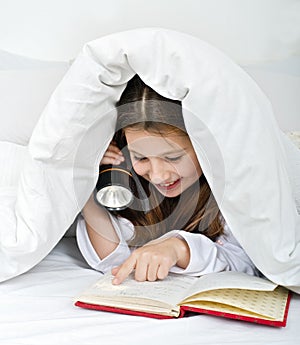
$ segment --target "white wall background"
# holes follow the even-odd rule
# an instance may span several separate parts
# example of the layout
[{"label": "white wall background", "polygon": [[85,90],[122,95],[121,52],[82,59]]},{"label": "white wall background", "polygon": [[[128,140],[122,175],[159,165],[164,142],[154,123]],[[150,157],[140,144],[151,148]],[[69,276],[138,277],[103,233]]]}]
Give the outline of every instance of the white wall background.
[{"label": "white wall background", "polygon": [[258,61],[279,59],[296,54],[300,54],[300,0],[294,0],[120,0],[0,0],[0,48],[15,53],[41,59],[58,60],[67,60],[76,56],[80,48],[85,42],[113,32],[144,26],[158,26],[183,31],[197,36],[208,41],[221,49],[240,63],[253,63]]},{"label": "white wall background", "polygon": [[[1,116],[7,116],[8,111],[18,113],[22,107],[22,113],[31,114],[32,121],[30,129],[37,119],[53,89],[66,68],[66,62],[76,57],[84,43],[110,33],[146,26],[164,27],[189,33],[207,41],[222,50],[245,68],[258,83],[272,102],[275,114],[283,130],[300,130],[300,0],[0,0],[0,71],[8,70],[2,73],[0,83],[1,96],[0,101]],[[49,65],[53,68],[53,61],[61,62],[55,70],[41,72],[37,77],[29,69],[44,69]],[[11,69],[24,69],[23,74],[12,75]],[[24,56],[18,57],[7,52]],[[23,59],[24,57],[42,60]]]}]

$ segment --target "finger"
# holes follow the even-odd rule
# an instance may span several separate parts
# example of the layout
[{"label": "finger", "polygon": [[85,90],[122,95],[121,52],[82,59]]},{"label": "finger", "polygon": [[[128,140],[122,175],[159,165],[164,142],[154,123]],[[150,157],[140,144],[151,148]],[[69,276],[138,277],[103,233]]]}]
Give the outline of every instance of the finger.
[{"label": "finger", "polygon": [[108,150],[104,153],[104,157],[110,157],[112,158],[123,157],[123,155],[118,153],[119,152],[115,152],[113,151]]},{"label": "finger", "polygon": [[122,152],[121,151],[116,144],[110,144],[107,149],[107,151],[110,151],[120,155],[122,155]]},{"label": "finger", "polygon": [[148,272],[148,268],[149,260],[141,258],[136,262],[135,273],[135,280],[139,281],[140,282],[147,280]]},{"label": "finger", "polygon": [[162,279],[166,278],[169,272],[169,267],[168,267],[165,265],[159,265],[157,272],[157,279],[163,280]]},{"label": "finger", "polygon": [[120,159],[120,157],[115,157],[105,156],[101,159],[100,164],[101,165],[109,164],[113,165],[117,165],[121,164],[121,162],[125,159]]},{"label": "finger", "polygon": [[148,264],[147,279],[149,281],[154,281],[158,279],[157,273],[158,273],[159,266],[156,262],[152,262],[149,266]]},{"label": "finger", "polygon": [[106,152],[115,156],[117,156],[121,158],[124,158],[122,151],[115,145],[110,144],[106,151]]},{"label": "finger", "polygon": [[136,264],[136,259],[131,255],[124,263],[116,268],[117,270],[117,271],[114,278],[113,278],[112,282],[114,285],[118,285],[122,283],[129,275],[135,268]]},{"label": "finger", "polygon": [[102,159],[104,158],[108,158],[117,160],[122,161],[124,160],[124,157],[122,153],[115,152],[113,151],[107,150],[104,154],[102,158]]},{"label": "finger", "polygon": [[119,266],[117,266],[113,268],[112,267],[111,274],[115,276],[115,274],[116,276],[119,270],[121,265]]},{"label": "finger", "polygon": [[[102,160],[106,158],[109,158],[114,159],[119,161],[123,161],[124,159],[123,153],[121,151],[114,143],[111,143],[106,150],[103,157],[102,156]],[[102,163],[103,165],[102,161],[100,164]]]}]

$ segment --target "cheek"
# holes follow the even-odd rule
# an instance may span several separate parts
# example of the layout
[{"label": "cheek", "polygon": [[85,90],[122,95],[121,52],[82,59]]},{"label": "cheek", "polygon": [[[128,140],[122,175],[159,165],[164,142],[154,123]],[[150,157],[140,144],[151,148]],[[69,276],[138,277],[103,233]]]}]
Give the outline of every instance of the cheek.
[{"label": "cheek", "polygon": [[183,177],[189,177],[194,174],[195,174],[195,169],[191,167],[186,165],[187,166],[181,166],[177,167],[176,172],[179,175]]},{"label": "cheek", "polygon": [[147,169],[146,164],[140,163],[141,162],[137,162],[133,163],[133,168],[136,173],[137,174],[141,176],[143,176],[147,174]]},{"label": "cheek", "polygon": [[184,177],[189,177],[198,178],[201,174],[201,170],[199,164],[196,163],[198,162],[194,162],[190,160],[187,160],[185,163],[177,167],[177,170],[180,175]]}]

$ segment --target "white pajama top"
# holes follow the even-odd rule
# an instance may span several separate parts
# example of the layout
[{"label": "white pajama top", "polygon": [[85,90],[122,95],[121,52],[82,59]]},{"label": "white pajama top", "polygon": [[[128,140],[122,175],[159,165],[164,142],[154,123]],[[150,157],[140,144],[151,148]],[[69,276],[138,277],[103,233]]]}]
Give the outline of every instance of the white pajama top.
[{"label": "white pajama top", "polygon": [[[197,233],[190,233],[183,230],[172,230],[159,238],[179,237],[185,240],[189,246],[190,254],[190,261],[185,270],[174,265],[169,272],[198,276],[214,272],[226,271],[230,270],[244,272],[253,275],[259,275],[259,272],[248,256],[232,234],[227,225],[225,225],[224,234],[214,242],[204,235]],[[132,249],[128,246],[127,241],[133,236],[134,227],[132,223],[127,219],[110,215],[111,221],[120,241],[118,247],[109,255],[101,260],[94,249],[91,243],[86,229],[85,222],[82,216],[79,217],[77,227],[77,242],[80,250],[87,263],[93,268],[104,273],[121,264],[130,256]]]}]

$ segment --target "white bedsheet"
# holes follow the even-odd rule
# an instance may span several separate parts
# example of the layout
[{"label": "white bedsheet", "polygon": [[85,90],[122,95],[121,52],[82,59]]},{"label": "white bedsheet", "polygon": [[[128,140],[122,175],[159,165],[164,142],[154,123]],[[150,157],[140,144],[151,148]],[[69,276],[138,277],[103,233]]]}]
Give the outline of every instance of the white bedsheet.
[{"label": "white bedsheet", "polygon": [[300,295],[293,294],[288,320],[286,328],[275,328],[205,315],[190,316],[182,319],[160,320],[95,311],[87,310],[73,306],[73,297],[79,293],[88,285],[97,280],[99,273],[87,267],[79,252],[74,238],[63,238],[53,251],[41,262],[27,273],[0,284],[0,345],[94,345],[99,344],[103,345],[166,344],[183,345],[216,344],[279,345],[294,345],[298,343],[300,338]]}]

